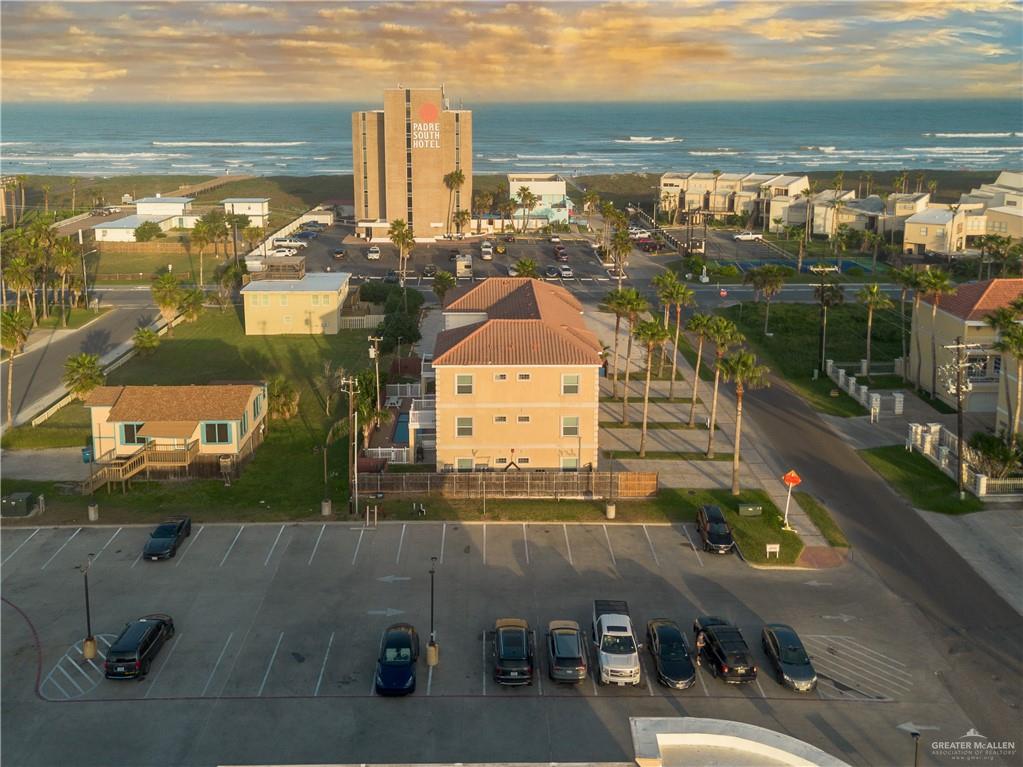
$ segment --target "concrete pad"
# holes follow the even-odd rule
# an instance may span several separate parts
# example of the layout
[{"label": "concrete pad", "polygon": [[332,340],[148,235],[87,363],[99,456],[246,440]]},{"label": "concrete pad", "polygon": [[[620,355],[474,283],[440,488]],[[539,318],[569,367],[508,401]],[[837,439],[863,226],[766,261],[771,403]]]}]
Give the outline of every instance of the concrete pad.
[{"label": "concrete pad", "polygon": [[64,481],[81,482],[89,477],[90,465],[82,462],[81,448],[54,448],[35,450],[3,450],[0,454],[0,463],[4,478],[40,481]]}]

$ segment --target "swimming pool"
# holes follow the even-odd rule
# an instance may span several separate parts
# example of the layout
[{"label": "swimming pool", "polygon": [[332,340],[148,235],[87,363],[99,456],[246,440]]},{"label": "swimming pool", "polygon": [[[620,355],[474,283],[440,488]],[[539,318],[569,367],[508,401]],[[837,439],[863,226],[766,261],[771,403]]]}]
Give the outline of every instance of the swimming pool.
[{"label": "swimming pool", "polygon": [[409,415],[406,411],[398,414],[392,438],[392,442],[397,445],[409,445]]}]

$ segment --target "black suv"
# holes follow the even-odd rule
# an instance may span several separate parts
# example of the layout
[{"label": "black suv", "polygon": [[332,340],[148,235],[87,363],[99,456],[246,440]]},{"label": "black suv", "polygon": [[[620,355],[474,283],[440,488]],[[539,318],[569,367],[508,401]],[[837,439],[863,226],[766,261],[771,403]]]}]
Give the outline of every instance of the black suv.
[{"label": "black suv", "polygon": [[532,634],[526,621],[521,619],[508,618],[496,620],[495,625],[493,653],[494,657],[494,681],[506,685],[529,685],[533,684],[534,652]]},{"label": "black suv", "polygon": [[167,614],[153,614],[142,617],[133,623],[128,624],[108,651],[104,663],[105,678],[114,679],[140,678],[148,674],[155,656],[162,647],[174,634],[175,629],[173,619]]},{"label": "black suv", "polygon": [[693,630],[697,637],[702,630],[705,636],[705,644],[701,654],[702,661],[710,670],[713,675],[728,683],[747,683],[755,681],[757,676],[757,667],[747,644],[738,628],[721,618],[714,616],[700,616],[694,621]]},{"label": "black suv", "polygon": [[732,533],[720,508],[713,505],[702,505],[698,511],[697,520],[698,530],[703,542],[704,549],[710,552],[726,554],[732,551],[734,544]]},{"label": "black suv", "polygon": [[189,517],[179,517],[161,523],[150,535],[149,540],[145,543],[142,556],[146,559],[156,560],[174,557],[179,546],[184,539],[190,535],[191,529],[191,522]]}]

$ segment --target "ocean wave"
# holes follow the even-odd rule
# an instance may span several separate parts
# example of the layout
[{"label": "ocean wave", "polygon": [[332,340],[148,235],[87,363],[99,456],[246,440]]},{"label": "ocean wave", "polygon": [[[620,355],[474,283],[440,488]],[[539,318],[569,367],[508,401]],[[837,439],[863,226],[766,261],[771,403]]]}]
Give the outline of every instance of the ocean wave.
[{"label": "ocean wave", "polygon": [[321,161],[331,159],[331,156],[315,156],[311,159]]},{"label": "ocean wave", "polygon": [[94,159],[108,159],[110,160],[136,158],[141,159],[154,160],[177,159],[190,157],[186,154],[159,153],[145,152],[113,153],[97,152],[77,152],[73,154],[73,158]]},{"label": "ocean wave", "polygon": [[1007,131],[1008,132],[949,132],[923,133],[922,136],[944,138],[981,138],[994,137],[998,138],[1018,136],[1023,135],[1023,133]]},{"label": "ocean wave", "polygon": [[0,141],[0,147],[7,146],[24,145],[28,145],[34,143],[30,141]]},{"label": "ocean wave", "polygon": [[723,150],[721,151],[688,151],[688,155],[699,156],[725,156],[738,155],[739,151]]},{"label": "ocean wave", "polygon": [[588,156],[579,154],[516,154],[514,158],[519,160],[534,159],[572,159],[584,160],[592,159]]},{"label": "ocean wave", "polygon": [[213,165],[209,163],[193,163],[185,164],[171,163],[171,167],[178,168],[206,168],[213,167]]},{"label": "ocean wave", "polygon": [[309,143],[305,141],[273,142],[247,141],[234,142],[228,141],[154,141],[150,143],[154,146],[179,147],[221,147],[230,146],[255,147],[297,146]]},{"label": "ocean wave", "polygon": [[662,137],[644,136],[630,136],[627,138],[619,138],[613,139],[614,143],[638,144],[641,145],[678,143],[685,140],[682,138],[671,136]]},{"label": "ocean wave", "polygon": [[811,145],[807,146],[801,146],[800,149],[806,151],[821,151],[827,153],[832,153],[836,152],[836,146],[826,146]]},{"label": "ocean wave", "polygon": [[1008,146],[1002,146],[1000,147],[903,147],[904,151],[934,154],[982,154],[994,152],[1023,151],[1023,148]]}]

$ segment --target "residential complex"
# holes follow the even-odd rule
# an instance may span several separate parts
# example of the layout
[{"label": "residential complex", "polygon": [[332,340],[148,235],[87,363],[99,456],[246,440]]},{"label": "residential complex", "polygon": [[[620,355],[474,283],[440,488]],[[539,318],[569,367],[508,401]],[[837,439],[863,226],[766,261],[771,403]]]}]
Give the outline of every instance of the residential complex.
[{"label": "residential complex", "polygon": [[[158,194],[152,197],[135,200],[136,210],[134,214],[102,222],[93,227],[95,240],[99,242],[135,242],[135,228],[149,222],[157,224],[163,233],[176,229],[193,229],[201,217],[213,208],[206,206],[199,210],[193,208],[194,198],[182,196],[162,196]],[[269,198],[229,198],[221,201],[225,214],[241,214],[249,216],[251,226],[265,227],[269,219]]]},{"label": "residential complex", "polygon": [[519,191],[524,188],[536,197],[536,206],[530,210],[521,207],[517,208],[513,214],[514,223],[519,227],[528,220],[530,228],[538,228],[553,224],[568,224],[574,213],[574,204],[568,195],[566,179],[557,174],[531,173],[514,173],[507,176],[509,195],[514,200],[518,198]]},{"label": "residential complex", "polygon": [[[582,306],[564,287],[526,278],[490,278],[470,286],[457,288],[444,297],[443,329],[438,336],[432,359],[432,373],[435,377],[435,398],[432,404],[438,469],[465,471],[477,469],[550,469],[573,470],[596,468],[598,453],[598,416],[602,345],[583,322]],[[426,436],[415,432],[431,422],[413,410],[412,441]]]},{"label": "residential complex", "polygon": [[809,184],[807,176],[799,175],[686,172],[670,172],[662,175],[659,192],[659,203],[665,211],[686,211],[694,209],[719,215],[735,214],[740,215],[752,214],[768,221],[779,216],[790,200],[802,194]]},{"label": "residential complex", "polygon": [[348,294],[350,274],[344,272],[330,273],[305,273],[302,257],[266,258],[266,271],[250,274],[252,279],[241,290],[243,302],[246,335],[321,334],[337,334],[341,328],[341,312]]},{"label": "residential complex", "polygon": [[[384,109],[353,112],[352,131],[356,229],[368,238],[385,239],[392,220],[403,220],[410,226],[415,237],[424,240],[433,240],[453,231],[452,220],[455,211],[470,209],[473,189],[472,168],[472,111],[451,109],[443,88],[398,88],[384,90]],[[449,189],[444,180],[447,174],[460,170],[464,180],[459,188]]]}]

